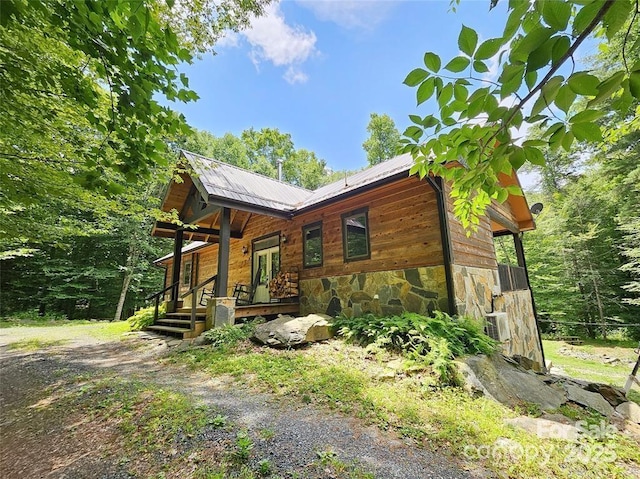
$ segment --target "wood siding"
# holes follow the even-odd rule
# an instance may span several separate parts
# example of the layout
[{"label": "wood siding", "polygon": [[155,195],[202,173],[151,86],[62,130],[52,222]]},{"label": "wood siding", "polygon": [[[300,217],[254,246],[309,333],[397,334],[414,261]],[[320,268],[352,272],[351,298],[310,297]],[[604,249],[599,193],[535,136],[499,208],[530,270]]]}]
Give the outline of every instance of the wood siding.
[{"label": "wood siding", "polygon": [[[281,270],[299,269],[301,280],[367,272],[398,270],[416,267],[443,265],[443,258],[435,193],[426,182],[413,177],[404,179],[336,203],[300,215],[291,220],[285,220],[253,214],[244,228],[243,239],[231,239],[228,293],[232,293],[235,282],[251,283],[252,239],[279,232],[287,238],[287,242],[281,243]],[[343,254],[341,214],[368,206],[371,259],[344,262]],[[322,267],[302,268],[302,226],[322,220],[323,238],[323,263]],[[203,281],[217,272],[218,245],[213,245],[199,251],[198,281]],[[242,253],[242,246],[247,247],[247,254]]]},{"label": "wood siding", "polygon": [[451,187],[445,184],[445,196],[447,215],[449,226],[451,242],[452,263],[456,265],[493,269],[497,270],[497,263],[493,241],[493,236],[490,219],[486,216],[481,217],[477,232],[473,233],[470,237],[467,237],[466,231],[460,222],[453,213],[453,200],[450,195]]}]

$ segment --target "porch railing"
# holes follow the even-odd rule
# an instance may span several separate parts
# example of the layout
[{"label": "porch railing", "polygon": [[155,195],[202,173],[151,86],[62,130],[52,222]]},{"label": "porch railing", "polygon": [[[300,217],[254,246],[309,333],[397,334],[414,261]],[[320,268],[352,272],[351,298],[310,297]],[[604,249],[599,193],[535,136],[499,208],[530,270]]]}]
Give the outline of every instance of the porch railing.
[{"label": "porch railing", "polygon": [[150,300],[155,299],[154,323],[158,322],[159,310],[159,306],[160,298],[165,296],[166,292],[172,291],[171,295],[174,299],[177,295],[178,287],[180,282],[175,282],[162,290],[155,293],[145,298],[145,302]]},{"label": "porch railing", "polygon": [[191,311],[190,322],[191,330],[195,330],[196,317],[197,311],[197,306],[199,302],[197,298],[198,291],[209,284],[216,281],[218,275],[215,275],[196,285],[180,296],[182,299],[190,295],[194,295],[192,297]]},{"label": "porch railing", "polygon": [[520,290],[524,290],[529,289],[525,268],[523,267],[505,264],[498,264],[498,268],[501,290],[502,292],[506,292]]}]

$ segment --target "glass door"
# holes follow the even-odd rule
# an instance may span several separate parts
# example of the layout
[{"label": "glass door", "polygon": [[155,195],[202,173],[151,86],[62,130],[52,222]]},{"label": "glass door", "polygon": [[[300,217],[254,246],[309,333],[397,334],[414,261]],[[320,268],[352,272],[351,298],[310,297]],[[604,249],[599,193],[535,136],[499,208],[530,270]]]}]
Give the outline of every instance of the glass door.
[{"label": "glass door", "polygon": [[269,287],[269,282],[273,279],[280,269],[280,250],[279,246],[275,246],[255,252],[253,260],[254,262],[254,278],[258,275],[258,282],[254,296],[254,303],[266,303],[270,302]]}]

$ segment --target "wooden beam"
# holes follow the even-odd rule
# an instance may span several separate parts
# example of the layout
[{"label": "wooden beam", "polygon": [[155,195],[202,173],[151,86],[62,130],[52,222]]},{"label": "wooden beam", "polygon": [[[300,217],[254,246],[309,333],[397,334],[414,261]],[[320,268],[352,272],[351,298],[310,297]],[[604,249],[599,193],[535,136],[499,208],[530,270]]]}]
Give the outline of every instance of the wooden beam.
[{"label": "wooden beam", "polygon": [[185,224],[195,224],[202,220],[208,216],[219,211],[220,207],[215,204],[208,204],[203,208],[199,210],[193,210],[192,209],[193,213],[190,217],[182,219]]},{"label": "wooden beam", "polygon": [[244,231],[248,223],[252,216],[252,213],[247,213],[247,216],[245,220],[244,220],[240,229],[240,230],[241,235]]},{"label": "wooden beam", "polygon": [[[181,265],[181,259],[182,255],[181,253],[183,245],[183,230],[180,229],[176,231],[174,243],[173,269],[172,274],[172,285],[180,281]],[[179,287],[171,289],[171,300],[175,307],[178,300],[178,294]]]},{"label": "wooden beam", "polygon": [[228,289],[229,258],[230,248],[230,208],[223,208],[221,212],[220,229],[218,255],[218,265],[217,278],[215,284],[215,297],[226,297]]},{"label": "wooden beam", "polygon": [[519,233],[520,229],[518,225],[513,221],[505,216],[494,209],[488,207],[487,212],[487,216],[492,220],[498,223],[513,233]]},{"label": "wooden beam", "polygon": [[[220,230],[216,229],[206,228],[202,227],[198,227],[193,230],[188,229],[183,231],[191,232],[195,234],[218,236],[220,235]],[[160,230],[177,231],[183,228],[175,224],[162,222],[156,222],[156,230]],[[236,239],[241,239],[242,237],[241,232],[231,232],[229,237]]]}]

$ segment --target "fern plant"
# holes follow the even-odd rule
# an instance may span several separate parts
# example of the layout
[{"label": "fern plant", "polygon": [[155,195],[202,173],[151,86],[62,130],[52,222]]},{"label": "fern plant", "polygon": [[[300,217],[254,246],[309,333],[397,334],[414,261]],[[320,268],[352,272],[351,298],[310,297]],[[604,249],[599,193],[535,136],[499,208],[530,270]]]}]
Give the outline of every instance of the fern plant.
[{"label": "fern plant", "polygon": [[[130,330],[134,331],[141,330],[147,327],[152,325],[154,321],[155,306],[151,306],[146,308],[143,308],[137,311],[130,317],[126,320],[129,324]],[[158,315],[159,319],[166,317],[166,305],[162,303],[159,307]]]},{"label": "fern plant", "polygon": [[430,366],[442,384],[452,384],[456,383],[453,358],[469,354],[492,354],[495,350],[497,343],[483,333],[481,325],[471,318],[463,317],[452,317],[442,311],[435,311],[431,317],[406,312],[399,316],[385,317],[380,318],[370,314],[355,318],[340,317],[334,320],[333,327],[339,335],[352,342],[365,346],[373,344],[401,354],[409,360]]}]

